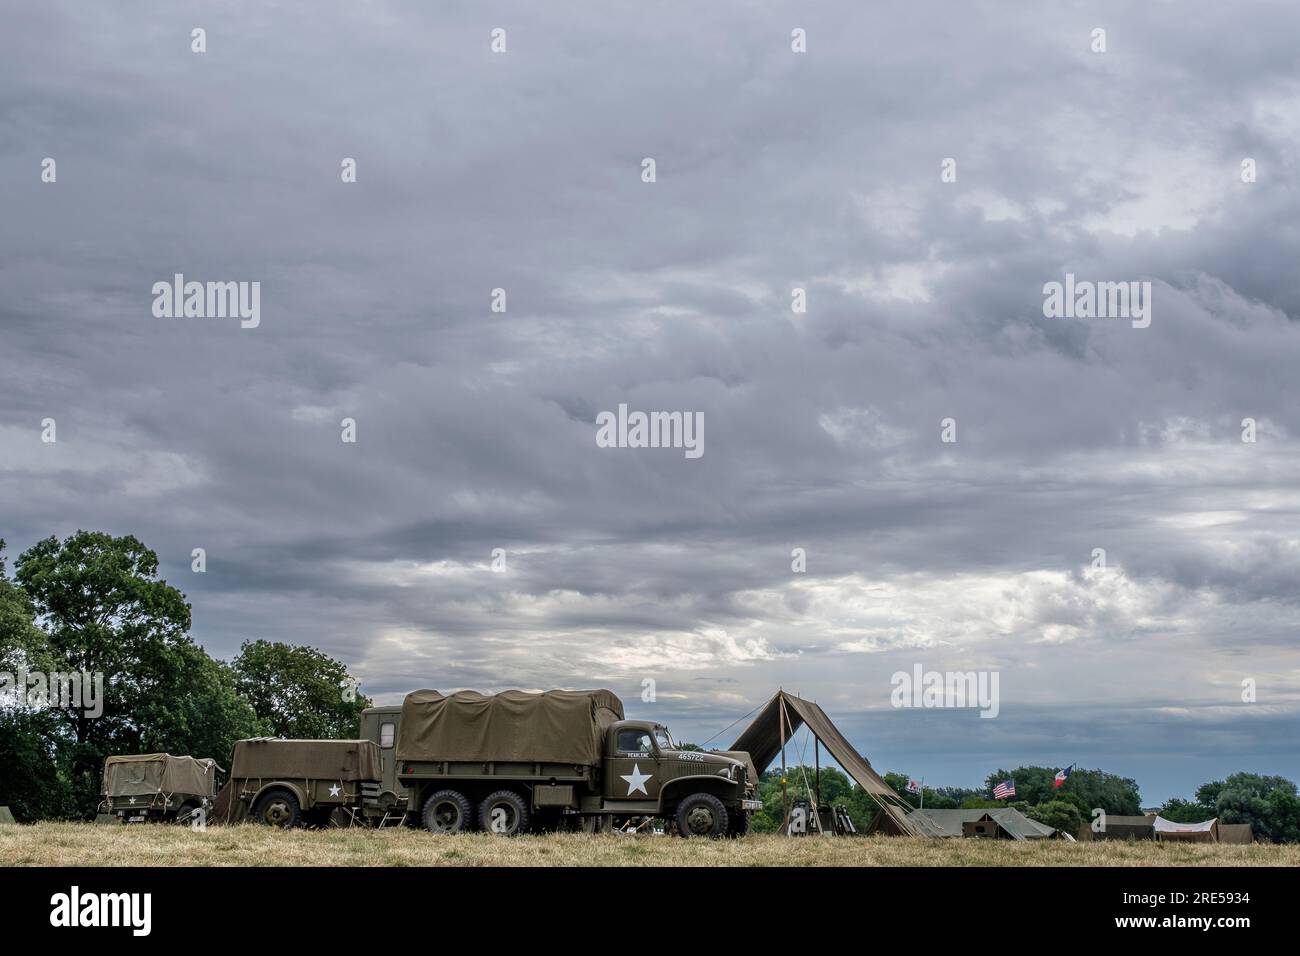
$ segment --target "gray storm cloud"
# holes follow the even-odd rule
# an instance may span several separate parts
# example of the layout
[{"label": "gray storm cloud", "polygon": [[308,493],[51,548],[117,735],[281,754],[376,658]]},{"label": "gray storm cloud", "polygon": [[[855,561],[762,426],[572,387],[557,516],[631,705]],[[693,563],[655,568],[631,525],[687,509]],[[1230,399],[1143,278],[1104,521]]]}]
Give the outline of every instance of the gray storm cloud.
[{"label": "gray storm cloud", "polygon": [[[57,2],[9,10],[0,40],[0,531],[14,555],[41,537],[85,527],[140,535],[195,606],[195,636],[220,657],[255,637],[314,643],[348,662],[369,693],[393,700],[412,687],[605,686],[702,740],[782,687],[819,699],[878,766],[966,785],[1000,764],[1078,762],[1137,775],[1151,801],[1240,768],[1300,776],[1293,726],[1300,714],[1298,434],[1300,73],[1293,52],[1300,10],[1282,4],[1066,4],[1015,12],[996,4],[603,5],[599,14],[518,4],[227,4],[211,9],[142,2],[123,9]],[[890,673],[912,667],[1000,670],[1002,702],[997,720],[889,709]],[[1150,281],[1153,322],[1043,318],[1043,285],[1070,274],[1096,281]],[[708,453],[597,447],[596,416],[617,406],[702,413]],[[260,322],[153,316],[151,286],[178,273],[200,282],[260,282]],[[207,549],[208,573],[190,574],[191,548]],[[508,54],[490,52],[491,28],[508,30]],[[208,53],[190,52],[193,27],[207,29]],[[807,30],[808,53],[790,52],[792,28]],[[40,442],[42,419],[57,420],[58,443]],[[1093,28],[1107,29],[1107,53],[1089,51]],[[357,443],[340,442],[342,418],[356,419]],[[40,182],[43,158],[57,160],[57,183]],[[1258,682],[1258,704],[1240,702],[1245,678]],[[357,160],[357,183],[340,181],[343,158]],[[656,680],[657,703],[639,702],[643,679]],[[641,182],[643,158],[656,159],[657,182]],[[1241,182],[1244,157],[1257,161],[1258,181]],[[1241,442],[1243,418],[1257,421],[1257,442]],[[957,182],[941,182],[943,159],[956,159]],[[943,419],[956,421],[957,442],[940,442]],[[806,290],[807,312],[791,311],[792,289]]]}]

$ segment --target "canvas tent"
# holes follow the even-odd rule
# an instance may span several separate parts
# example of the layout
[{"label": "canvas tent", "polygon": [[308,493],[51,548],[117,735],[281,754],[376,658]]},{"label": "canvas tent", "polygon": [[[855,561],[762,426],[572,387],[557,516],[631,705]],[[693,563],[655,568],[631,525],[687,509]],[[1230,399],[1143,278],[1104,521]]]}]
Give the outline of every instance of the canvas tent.
[{"label": "canvas tent", "polygon": [[1150,840],[1155,838],[1154,823],[1156,814],[1136,815],[1123,815],[1105,814],[1105,829],[1091,833],[1093,840]]},{"label": "canvas tent", "polygon": [[1250,844],[1254,842],[1254,837],[1251,825],[1247,823],[1239,824],[1229,824],[1219,823],[1218,828],[1219,842],[1226,844]]},{"label": "canvas tent", "polygon": [[1153,822],[1156,838],[1161,841],[1200,842],[1219,842],[1219,836],[1217,818],[1197,823],[1178,823],[1156,816]]},{"label": "canvas tent", "polygon": [[806,725],[820,746],[825,748],[839,765],[873,800],[889,820],[891,832],[907,835],[921,835],[918,829],[908,818],[910,808],[870,765],[869,761],[854,748],[817,704],[782,691],[777,692],[763,707],[757,716],[727,750],[748,752],[758,773],[764,772],[779,755],[784,759],[785,746],[797,730]]},{"label": "canvas tent", "polygon": [[624,717],[622,701],[609,690],[573,691],[555,690],[539,693],[508,690],[490,696],[467,690],[445,695],[435,690],[420,690],[408,694],[403,702],[395,753],[397,761],[510,761],[586,765],[598,765],[603,753],[603,738],[608,727]]},{"label": "canvas tent", "polygon": [[1017,840],[1067,838],[1062,832],[1028,817],[1013,808],[995,808],[991,809],[929,809],[912,811],[908,819],[926,836],[945,838],[973,837],[978,836]]},{"label": "canvas tent", "polygon": [[111,756],[105,760],[102,782],[102,793],[108,797],[152,795],[162,793],[212,797],[216,791],[216,776],[220,769],[212,759],[156,753],[143,755]]}]

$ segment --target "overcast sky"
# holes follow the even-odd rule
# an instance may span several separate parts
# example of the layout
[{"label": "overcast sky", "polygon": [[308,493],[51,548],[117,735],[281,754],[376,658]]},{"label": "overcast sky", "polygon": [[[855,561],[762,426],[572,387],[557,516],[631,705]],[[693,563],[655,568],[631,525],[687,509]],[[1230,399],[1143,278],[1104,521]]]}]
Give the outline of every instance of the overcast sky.
[{"label": "overcast sky", "polygon": [[[875,765],[950,785],[976,785],[997,766],[1079,764],[1136,776],[1147,806],[1239,768],[1299,778],[1300,377],[1300,8],[1291,3],[842,3],[34,3],[5,5],[0,34],[0,526],[11,561],[40,537],[88,528],[142,537],[194,606],[194,637],[221,658],[255,637],[314,644],[345,661],[371,696],[390,703],[412,688],[607,687],[688,739],[728,744],[740,728],[719,732],[781,687],[817,699]],[[891,708],[891,674],[914,667],[999,672],[1000,714]],[[618,407],[702,413],[705,454],[596,446],[596,415]],[[151,287],[173,277],[261,282],[260,321],[154,317]],[[1043,317],[1044,282],[1150,281],[1153,320]],[[207,30],[207,53],[191,52],[193,27]],[[195,547],[207,549],[207,573],[190,571]],[[957,182],[940,181],[943,159],[956,159]],[[506,289],[506,312],[490,311],[493,288]],[[941,442],[942,419],[955,419],[957,442]],[[357,160],[357,182],[341,182],[345,157]],[[1242,442],[1242,419],[1257,421],[1257,442]],[[56,419],[57,442],[41,442],[44,418]],[[807,53],[791,51],[793,29],[806,30]],[[341,441],[342,419],[356,420],[356,443]],[[792,289],[806,289],[807,312],[792,311]]]}]

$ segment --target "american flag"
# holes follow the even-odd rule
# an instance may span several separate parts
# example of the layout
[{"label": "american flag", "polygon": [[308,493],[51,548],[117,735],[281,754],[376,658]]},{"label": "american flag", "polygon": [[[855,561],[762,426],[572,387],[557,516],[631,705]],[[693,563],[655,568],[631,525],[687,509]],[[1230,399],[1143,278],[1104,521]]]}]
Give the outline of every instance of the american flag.
[{"label": "american flag", "polygon": [[1013,781],[1009,779],[995,786],[993,793],[994,798],[999,800],[1014,797],[1016,793]]}]

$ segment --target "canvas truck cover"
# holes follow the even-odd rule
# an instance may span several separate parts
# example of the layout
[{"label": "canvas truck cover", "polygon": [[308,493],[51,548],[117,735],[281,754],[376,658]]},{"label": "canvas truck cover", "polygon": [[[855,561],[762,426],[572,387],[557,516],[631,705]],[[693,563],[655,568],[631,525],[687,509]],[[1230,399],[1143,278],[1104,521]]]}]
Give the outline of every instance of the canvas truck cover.
[{"label": "canvas truck cover", "polygon": [[208,758],[198,759],[188,756],[175,756],[162,753],[154,754],[107,757],[104,768],[102,791],[107,796],[131,796],[164,793],[177,793],[212,797],[216,792],[216,775],[219,770],[214,760]]},{"label": "canvas truck cover", "polygon": [[382,779],[381,752],[374,742],[366,740],[292,740],[269,738],[255,738],[237,741],[232,759],[231,779],[318,779],[348,781]]},{"label": "canvas truck cover", "polygon": [[469,761],[538,762],[595,766],[602,757],[604,736],[608,727],[625,716],[621,700],[609,690],[572,691],[556,690],[536,694],[513,690],[487,695],[465,690],[446,695],[434,690],[419,690],[407,695],[402,706],[396,749],[397,761]]}]

